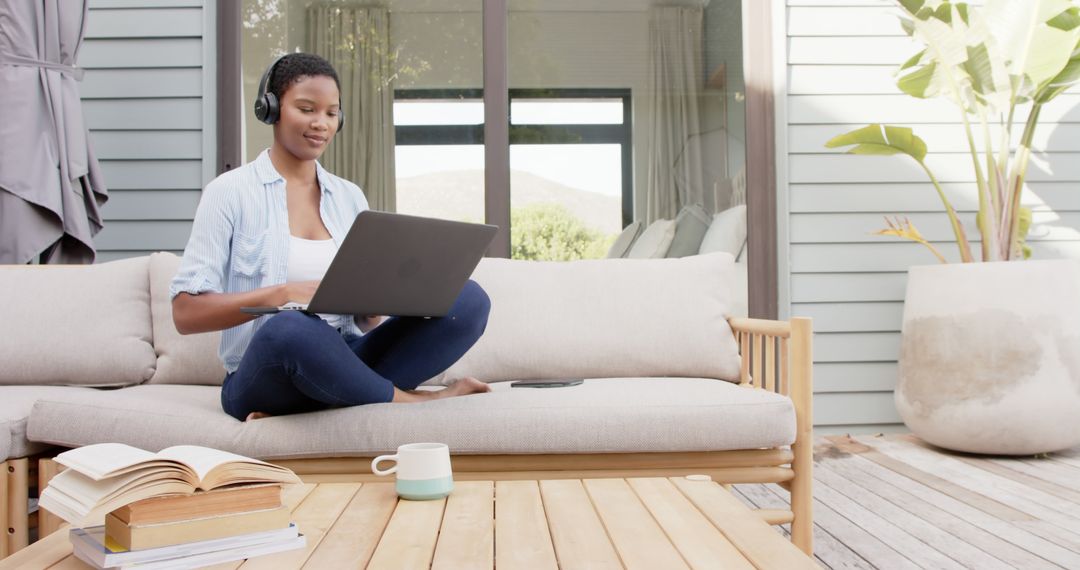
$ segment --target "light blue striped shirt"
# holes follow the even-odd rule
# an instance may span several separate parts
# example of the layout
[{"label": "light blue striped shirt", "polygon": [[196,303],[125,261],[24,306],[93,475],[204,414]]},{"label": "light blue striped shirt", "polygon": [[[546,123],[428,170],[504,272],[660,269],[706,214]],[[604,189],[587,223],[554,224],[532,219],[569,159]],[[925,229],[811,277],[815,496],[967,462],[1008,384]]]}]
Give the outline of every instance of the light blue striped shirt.
[{"label": "light blue striped shirt", "polygon": [[[286,199],[285,179],[276,171],[266,150],[252,162],[220,175],[206,186],[198,206],[191,234],[177,273],[170,285],[170,299],[182,292],[196,294],[207,292],[245,292],[286,282],[290,235]],[[367,200],[357,185],[331,174],[316,162],[317,179],[321,190],[320,217],[338,248],[357,215],[368,208]],[[227,372],[235,371],[255,332],[268,317],[264,316],[223,331],[219,353]],[[351,315],[338,315],[328,321],[343,334],[362,335]]]}]

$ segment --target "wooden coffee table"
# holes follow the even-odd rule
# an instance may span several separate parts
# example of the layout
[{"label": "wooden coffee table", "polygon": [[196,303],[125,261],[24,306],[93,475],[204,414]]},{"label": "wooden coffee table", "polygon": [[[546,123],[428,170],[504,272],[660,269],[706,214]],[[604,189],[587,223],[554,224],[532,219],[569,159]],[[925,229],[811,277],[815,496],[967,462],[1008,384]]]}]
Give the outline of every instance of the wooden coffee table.
[{"label": "wooden coffee table", "polygon": [[[299,527],[308,540],[308,548],[214,567],[218,569],[297,568],[453,569],[568,568],[785,568],[819,568],[813,561],[717,483],[676,478],[458,482],[449,499],[436,501],[398,501],[391,483],[326,483],[297,486],[285,496]],[[16,568],[86,568],[72,556],[66,527],[4,560],[0,566]]]}]

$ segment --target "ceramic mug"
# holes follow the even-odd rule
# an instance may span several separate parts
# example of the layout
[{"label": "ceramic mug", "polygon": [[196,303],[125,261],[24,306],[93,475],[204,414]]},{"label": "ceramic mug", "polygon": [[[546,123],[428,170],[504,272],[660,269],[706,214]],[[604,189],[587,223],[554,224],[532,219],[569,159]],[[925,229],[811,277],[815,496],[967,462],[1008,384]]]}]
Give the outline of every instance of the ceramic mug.
[{"label": "ceramic mug", "polygon": [[[396,454],[377,456],[371,463],[373,473],[382,476],[396,473],[396,490],[399,497],[411,500],[427,500],[440,499],[449,495],[453,489],[453,481],[448,445],[439,443],[415,443],[399,446]],[[386,470],[379,470],[378,464],[384,461],[394,461],[396,465]]]}]

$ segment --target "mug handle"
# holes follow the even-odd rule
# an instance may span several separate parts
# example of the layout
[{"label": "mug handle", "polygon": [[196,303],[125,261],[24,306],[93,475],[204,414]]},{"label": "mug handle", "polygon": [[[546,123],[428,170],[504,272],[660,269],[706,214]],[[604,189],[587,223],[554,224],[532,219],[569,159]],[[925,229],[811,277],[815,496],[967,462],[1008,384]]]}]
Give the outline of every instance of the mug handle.
[{"label": "mug handle", "polygon": [[[397,461],[399,456],[395,455],[384,455],[376,457],[372,462],[371,467],[374,474],[381,476],[392,474],[396,472],[398,468]],[[383,470],[378,469],[377,465],[384,461],[394,461],[395,465],[389,469]]]}]

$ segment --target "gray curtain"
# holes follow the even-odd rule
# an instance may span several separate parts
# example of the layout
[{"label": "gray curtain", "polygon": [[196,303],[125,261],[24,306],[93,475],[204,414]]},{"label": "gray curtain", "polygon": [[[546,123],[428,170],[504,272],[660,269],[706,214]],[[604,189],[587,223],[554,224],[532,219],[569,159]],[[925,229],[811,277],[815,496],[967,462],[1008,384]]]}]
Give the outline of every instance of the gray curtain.
[{"label": "gray curtain", "polygon": [[46,263],[92,263],[96,257],[92,238],[103,226],[100,208],[109,197],[85,127],[77,82],[82,79],[82,70],[74,66],[85,34],[88,9],[86,0],[7,0],[0,2],[0,264],[22,264],[37,260]]},{"label": "gray curtain", "polygon": [[396,210],[395,187],[392,65],[390,53],[389,11],[384,7],[329,4],[309,7],[306,17],[308,50],[325,58],[335,67],[341,80],[342,106],[346,119],[344,127],[323,156],[322,163],[330,171],[359,185],[364,192],[372,209],[390,211]]},{"label": "gray curtain", "polygon": [[646,222],[674,218],[683,206],[692,204],[705,205],[705,192],[702,169],[702,151],[700,137],[695,135],[701,131],[700,104],[703,83],[702,40],[703,15],[701,8],[669,7],[655,7],[650,10],[649,50],[650,122],[648,164]]}]

